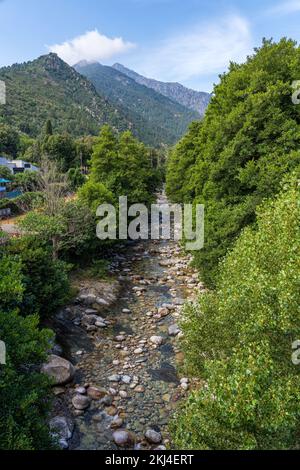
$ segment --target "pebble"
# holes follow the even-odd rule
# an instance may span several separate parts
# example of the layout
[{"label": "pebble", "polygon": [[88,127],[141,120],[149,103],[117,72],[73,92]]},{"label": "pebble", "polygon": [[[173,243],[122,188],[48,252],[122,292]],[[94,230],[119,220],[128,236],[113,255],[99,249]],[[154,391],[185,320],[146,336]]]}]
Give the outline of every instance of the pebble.
[{"label": "pebble", "polygon": [[160,432],[156,432],[156,431],[152,429],[148,429],[145,434],[145,436],[148,441],[149,442],[155,444],[160,444],[162,441],[162,436]]},{"label": "pebble", "polygon": [[164,340],[164,338],[160,336],[153,336],[150,338],[150,342],[155,345],[159,346],[163,344]]},{"label": "pebble", "polygon": [[108,377],[108,381],[111,382],[116,382],[116,383],[120,382],[121,378],[120,375],[114,374],[116,375],[112,375]]},{"label": "pebble", "polygon": [[72,400],[72,405],[73,403],[74,408],[81,411],[87,409],[90,405],[91,401],[89,397],[83,395],[77,394],[79,395],[75,395]]},{"label": "pebble", "polygon": [[133,439],[131,434],[128,431],[124,430],[118,430],[113,433],[113,439],[116,444],[121,447],[124,447],[129,445],[133,443]]}]

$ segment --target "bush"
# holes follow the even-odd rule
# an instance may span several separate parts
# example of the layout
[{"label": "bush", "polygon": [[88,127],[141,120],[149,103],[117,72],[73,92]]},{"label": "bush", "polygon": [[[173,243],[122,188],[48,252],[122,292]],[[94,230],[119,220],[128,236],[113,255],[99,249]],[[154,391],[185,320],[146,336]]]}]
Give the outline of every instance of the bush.
[{"label": "bush", "polygon": [[294,105],[291,98],[293,92],[291,84],[299,76],[300,66],[300,48],[291,40],[283,39],[278,43],[264,41],[261,47],[241,65],[232,63],[228,72],[222,76],[219,84],[215,87],[213,97],[201,124],[192,126],[189,132],[171,153],[168,164],[167,181],[167,191],[170,198],[176,202],[192,202],[206,205],[205,241],[204,249],[195,254],[195,264],[199,268],[203,281],[212,286],[216,280],[218,261],[224,257],[235,241],[244,227],[255,222],[255,210],[265,197],[271,197],[279,192],[282,179],[286,174],[300,167],[300,107]]},{"label": "bush", "polygon": [[22,314],[27,315],[40,311],[41,318],[46,318],[52,314],[68,300],[69,291],[68,270],[68,266],[64,261],[53,259],[52,252],[50,248],[44,245],[39,245],[36,239],[27,238],[23,238],[11,242],[8,251],[13,254],[19,257],[21,264],[21,271],[23,278],[23,283],[24,291],[21,303],[18,304]]},{"label": "bush", "polygon": [[24,318],[15,310],[9,309],[8,305],[16,301],[21,301],[24,289],[20,262],[14,258],[7,256],[0,258],[0,339],[6,343],[6,364],[0,366],[0,450],[44,450],[52,448],[52,442],[47,424],[48,418],[50,390],[50,384],[46,376],[39,373],[38,365],[44,360],[52,338],[50,331],[38,329],[39,319],[37,315],[28,316]]},{"label": "bush", "polygon": [[183,327],[185,335],[184,344],[188,367],[195,374],[207,380],[207,385],[191,395],[182,412],[172,426],[178,448],[205,449],[284,449],[296,446],[298,423],[300,416],[300,400],[299,393],[300,379],[299,370],[292,364],[292,342],[300,338],[300,305],[299,301],[300,283],[300,235],[299,222],[300,212],[298,183],[293,179],[286,187],[282,194],[276,199],[263,204],[257,213],[257,230],[246,228],[222,264],[216,290],[201,297],[196,305],[187,308]]}]

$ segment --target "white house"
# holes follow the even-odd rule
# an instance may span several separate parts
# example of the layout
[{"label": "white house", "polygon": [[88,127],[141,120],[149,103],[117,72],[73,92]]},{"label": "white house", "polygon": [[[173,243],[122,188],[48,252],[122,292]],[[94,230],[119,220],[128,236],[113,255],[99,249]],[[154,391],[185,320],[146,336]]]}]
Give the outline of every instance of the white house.
[{"label": "white house", "polygon": [[4,157],[0,157],[0,166],[4,166],[10,170],[12,174],[22,173],[26,171],[39,171],[39,168],[32,164],[28,162],[26,162],[22,160],[13,160],[11,161]]}]

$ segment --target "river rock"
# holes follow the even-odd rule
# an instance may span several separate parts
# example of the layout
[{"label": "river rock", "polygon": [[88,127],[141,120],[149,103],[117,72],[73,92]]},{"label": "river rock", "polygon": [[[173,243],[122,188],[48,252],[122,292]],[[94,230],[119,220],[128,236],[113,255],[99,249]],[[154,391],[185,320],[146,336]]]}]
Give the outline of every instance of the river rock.
[{"label": "river rock", "polygon": [[42,366],[41,372],[45,374],[50,377],[54,381],[54,385],[63,385],[69,382],[73,379],[75,373],[75,369],[73,365],[67,360],[58,356],[50,355],[47,363]]},{"label": "river rock", "polygon": [[156,432],[155,430],[151,429],[150,429],[146,431],[145,436],[148,441],[149,442],[155,444],[160,444],[162,441],[162,436],[160,432]]},{"label": "river rock", "polygon": [[121,378],[122,383],[126,384],[130,384],[132,382],[132,378],[131,377],[127,375],[123,375]]},{"label": "river rock", "polygon": [[121,376],[116,374],[109,376],[108,379],[109,382],[116,382],[116,383],[120,382],[121,378]]},{"label": "river rock", "polygon": [[134,441],[132,434],[125,430],[118,430],[113,433],[113,439],[116,444],[120,447],[124,447],[132,445]]},{"label": "river rock", "polygon": [[99,388],[91,386],[90,386],[87,391],[87,395],[93,400],[99,400],[106,396],[107,392],[104,388]]},{"label": "river rock", "polygon": [[156,345],[159,346],[163,344],[164,340],[164,338],[160,336],[152,336],[150,339],[150,341],[151,343]]},{"label": "river rock", "polygon": [[128,314],[132,313],[130,309],[124,309],[123,308],[122,313],[127,314]]},{"label": "river rock", "polygon": [[86,309],[85,312],[86,315],[97,315],[98,311],[97,313],[97,310],[93,309]]},{"label": "river rock", "polygon": [[91,401],[89,397],[88,396],[80,395],[78,394],[73,397],[72,402],[73,405],[76,410],[80,410],[81,411],[87,409],[90,405]]},{"label": "river rock", "polygon": [[109,306],[109,303],[105,300],[102,298],[97,297],[95,303],[100,306]]},{"label": "river rock", "polygon": [[113,419],[111,423],[111,428],[116,429],[118,429],[122,427],[124,422],[123,419],[116,415]]},{"label": "river rock", "polygon": [[58,436],[60,440],[64,440],[66,441],[72,438],[72,437],[74,430],[74,423],[71,419],[64,416],[57,416],[53,418],[52,418],[49,424],[50,430],[53,434],[53,435]]},{"label": "river rock", "polygon": [[93,304],[96,302],[96,296],[93,294],[81,294],[79,297],[79,301],[88,306],[89,306]]},{"label": "river rock", "polygon": [[180,330],[177,324],[173,324],[175,325],[171,325],[168,330],[169,336],[173,336],[173,337],[177,336],[180,332]]}]

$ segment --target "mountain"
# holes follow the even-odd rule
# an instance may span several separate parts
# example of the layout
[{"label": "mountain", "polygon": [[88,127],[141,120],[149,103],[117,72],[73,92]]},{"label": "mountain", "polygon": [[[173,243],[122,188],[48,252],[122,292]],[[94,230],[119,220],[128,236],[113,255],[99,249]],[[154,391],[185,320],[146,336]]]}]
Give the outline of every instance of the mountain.
[{"label": "mountain", "polygon": [[75,136],[86,134],[96,134],[104,123],[108,123],[118,130],[132,129],[132,125],[117,107],[110,104],[104,97],[100,96],[90,82],[63,61],[56,54],[52,53],[41,57],[31,62],[0,68],[0,80],[5,80],[7,92],[7,104],[0,107],[0,120],[12,125],[24,132],[35,137],[40,133],[42,127],[48,118],[52,120],[55,131],[62,132],[66,131]]},{"label": "mountain", "polygon": [[203,116],[211,98],[210,93],[196,91],[188,88],[178,83],[167,82],[163,82],[147,78],[127,68],[120,64],[116,63],[113,68],[126,75],[140,84],[152,89],[161,94],[175,101],[188,108],[198,112],[202,116]]},{"label": "mountain", "polygon": [[184,106],[148,87],[138,83],[133,79],[112,67],[102,65],[98,63],[88,63],[84,61],[74,66],[75,70],[89,79],[93,84],[100,95],[103,96],[123,113],[132,124],[133,128],[137,130],[139,137],[146,143],[153,146],[164,144],[175,144],[182,136],[186,132],[187,128],[192,121],[200,119],[200,115],[195,111]]}]

